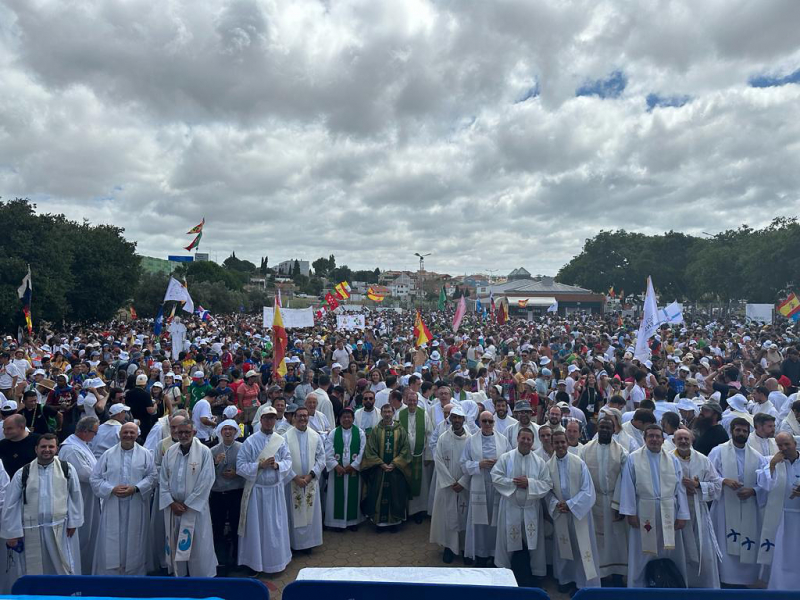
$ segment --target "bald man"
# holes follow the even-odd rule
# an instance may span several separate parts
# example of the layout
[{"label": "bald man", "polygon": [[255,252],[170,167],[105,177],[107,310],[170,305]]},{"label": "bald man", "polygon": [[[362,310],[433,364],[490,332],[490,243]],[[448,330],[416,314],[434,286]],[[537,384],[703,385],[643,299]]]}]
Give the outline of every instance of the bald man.
[{"label": "bald man", "polygon": [[797,589],[800,585],[800,572],[797,568],[796,557],[796,546],[800,529],[800,468],[796,441],[792,435],[782,431],[775,438],[778,449],[768,465],[758,471],[758,483],[768,494],[762,529],[758,562],[772,565],[768,585],[769,589],[780,590]]}]

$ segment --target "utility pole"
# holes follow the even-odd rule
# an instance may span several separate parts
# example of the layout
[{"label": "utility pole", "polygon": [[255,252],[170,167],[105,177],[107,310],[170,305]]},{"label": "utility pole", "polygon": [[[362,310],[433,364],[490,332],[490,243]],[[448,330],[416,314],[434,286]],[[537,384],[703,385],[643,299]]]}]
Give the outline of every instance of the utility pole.
[{"label": "utility pole", "polygon": [[424,258],[431,255],[431,253],[421,254],[415,251],[414,255],[419,257],[419,263],[418,278],[417,282],[419,287],[418,296],[419,306],[421,307],[424,300],[424,288],[423,283],[422,274],[424,270]]}]

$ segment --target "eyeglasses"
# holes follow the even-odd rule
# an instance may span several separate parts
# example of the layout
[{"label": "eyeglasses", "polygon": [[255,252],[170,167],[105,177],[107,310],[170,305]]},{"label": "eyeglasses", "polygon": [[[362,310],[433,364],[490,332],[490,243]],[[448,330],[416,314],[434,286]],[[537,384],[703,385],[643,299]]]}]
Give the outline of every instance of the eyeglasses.
[{"label": "eyeglasses", "polygon": [[494,422],[494,420],[487,420],[483,419],[483,420],[479,421],[484,424],[493,424]]}]

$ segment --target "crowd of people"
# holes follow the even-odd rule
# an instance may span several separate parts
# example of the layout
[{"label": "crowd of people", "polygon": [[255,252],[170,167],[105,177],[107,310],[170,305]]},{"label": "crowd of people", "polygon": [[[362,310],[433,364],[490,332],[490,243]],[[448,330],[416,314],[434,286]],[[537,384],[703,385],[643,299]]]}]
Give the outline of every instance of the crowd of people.
[{"label": "crowd of people", "polygon": [[311,553],[327,535],[346,535],[367,523],[380,535],[430,523],[430,542],[442,547],[442,563],[512,568],[520,585],[535,586],[550,572],[563,592],[602,585],[797,589],[800,575],[791,565],[791,541],[800,531],[800,399],[800,339],[794,327],[709,319],[662,328],[649,344],[649,359],[634,359],[637,323],[614,316],[579,314],[498,323],[470,314],[454,334],[447,311],[422,311],[433,337],[419,346],[413,336],[414,313],[366,310],[364,330],[337,330],[334,314],[324,316],[313,329],[290,330],[284,376],[273,362],[273,336],[269,326],[248,315],[174,321],[160,337],[146,320],[40,331],[26,339],[3,338],[0,359],[0,535],[9,552],[6,569],[0,568],[0,590],[7,592],[20,574],[144,575],[164,571],[177,575],[214,576],[246,567],[253,576],[283,572],[296,552]]}]

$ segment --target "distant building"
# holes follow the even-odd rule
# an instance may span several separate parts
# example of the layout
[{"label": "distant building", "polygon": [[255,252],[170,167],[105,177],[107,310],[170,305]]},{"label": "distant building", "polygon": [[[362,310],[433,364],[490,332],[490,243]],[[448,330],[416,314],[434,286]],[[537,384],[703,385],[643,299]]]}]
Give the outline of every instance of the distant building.
[{"label": "distant building", "polygon": [[275,268],[278,275],[291,276],[293,272],[295,263],[298,263],[300,274],[307,277],[310,276],[310,262],[306,260],[292,259],[279,263]]},{"label": "distant building", "polygon": [[587,289],[556,282],[552,277],[543,276],[534,278],[525,268],[517,268],[509,274],[506,282],[489,286],[480,286],[478,296],[483,303],[492,293],[496,304],[500,298],[508,298],[510,317],[527,318],[544,314],[553,303],[558,302],[558,314],[563,315],[583,311],[595,313],[604,313],[605,295],[595,293]]}]

